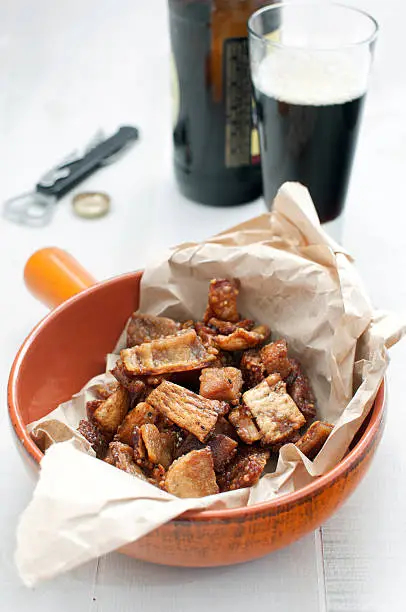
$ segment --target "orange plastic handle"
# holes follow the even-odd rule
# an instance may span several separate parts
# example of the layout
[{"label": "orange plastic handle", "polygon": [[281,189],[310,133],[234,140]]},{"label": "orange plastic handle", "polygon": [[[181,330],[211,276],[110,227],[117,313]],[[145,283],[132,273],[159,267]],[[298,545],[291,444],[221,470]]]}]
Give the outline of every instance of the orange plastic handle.
[{"label": "orange plastic handle", "polygon": [[52,309],[72,296],[93,285],[97,282],[79,263],[76,259],[67,252],[56,247],[49,247],[38,250],[30,257],[25,266],[24,273],[25,284],[29,290],[36,298]]}]

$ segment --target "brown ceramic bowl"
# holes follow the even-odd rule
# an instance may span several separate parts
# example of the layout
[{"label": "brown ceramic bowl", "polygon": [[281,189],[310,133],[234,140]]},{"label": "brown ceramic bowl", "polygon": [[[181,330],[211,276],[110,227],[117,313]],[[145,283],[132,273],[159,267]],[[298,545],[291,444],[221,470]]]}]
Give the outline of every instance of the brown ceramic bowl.
[{"label": "brown ceramic bowl", "polygon": [[[213,511],[189,512],[161,527],[139,540],[122,548],[121,552],[136,558],[162,564],[181,566],[212,566],[238,563],[257,558],[293,542],[319,526],[347,499],[367,471],[382,434],[386,401],[383,382],[373,407],[362,428],[347,455],[334,469],[297,492],[246,508]],[[33,330],[23,344],[12,366],[8,389],[8,400],[11,419],[19,440],[34,460],[38,463],[43,455],[26,432],[26,425],[48,413],[78,390],[90,378],[104,369],[104,356],[114,345],[128,317],[138,305],[141,273],[136,272],[99,283],[75,295],[50,312]],[[32,291],[49,304],[61,303],[67,296],[92,283],[93,279],[71,259],[66,263],[67,255],[52,251],[53,261],[49,262],[49,252],[36,255],[26,268],[26,281]],[[64,259],[64,279],[61,275],[57,257]],[[71,271],[66,279],[66,267]],[[45,257],[46,266],[40,257]]]}]

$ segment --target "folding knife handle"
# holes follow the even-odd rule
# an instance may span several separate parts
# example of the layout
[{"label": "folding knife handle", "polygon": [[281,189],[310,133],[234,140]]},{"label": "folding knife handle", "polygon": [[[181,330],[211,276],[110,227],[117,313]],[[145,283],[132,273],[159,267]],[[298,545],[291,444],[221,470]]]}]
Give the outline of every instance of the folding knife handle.
[{"label": "folding knife handle", "polygon": [[45,185],[40,182],[36,185],[36,191],[48,195],[52,195],[59,199],[96,170],[110,157],[124,148],[131,142],[138,139],[139,133],[135,127],[127,126],[123,126],[111,137],[96,146],[89,152],[80,159],[67,164],[62,167],[66,175],[56,179],[54,183]]}]

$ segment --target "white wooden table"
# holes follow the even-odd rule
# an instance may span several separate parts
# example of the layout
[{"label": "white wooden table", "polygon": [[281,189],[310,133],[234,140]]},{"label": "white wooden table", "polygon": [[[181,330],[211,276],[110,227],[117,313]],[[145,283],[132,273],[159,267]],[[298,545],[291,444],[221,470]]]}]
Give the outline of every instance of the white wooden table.
[{"label": "white wooden table", "polygon": [[[0,503],[0,609],[4,611],[34,612],[56,608],[59,612],[159,610],[176,611],[232,610],[239,612],[258,604],[274,612],[405,611],[404,587],[406,532],[406,501],[404,448],[406,416],[403,388],[406,343],[394,348],[389,374],[389,409],[385,434],[371,470],[352,498],[322,529],[290,547],[251,564],[227,568],[196,570],[154,567],[114,553],[31,591],[22,586],[12,562],[17,518],[31,496],[36,477],[23,463],[7,418],[6,385],[10,364],[23,338],[47,311],[26,292],[21,278],[25,261],[35,249],[52,244],[68,249],[99,279],[144,266],[157,250],[188,239],[198,240],[263,211],[262,201],[231,210],[206,208],[181,198],[172,178],[171,162],[167,16],[165,0],[58,0],[16,0],[0,3],[0,201],[30,188],[47,167],[91,136],[99,126],[109,130],[126,123],[141,127],[142,141],[118,163],[88,179],[85,188],[108,191],[114,199],[113,212],[106,218],[90,223],[73,216],[69,195],[60,205],[52,224],[43,229],[25,229],[0,220],[0,382],[1,388]],[[382,28],[348,202],[343,241],[355,256],[375,305],[401,311],[406,299],[405,268],[406,198],[401,186],[406,172],[406,88],[402,47],[406,9],[402,0],[357,2],[376,16]]]}]

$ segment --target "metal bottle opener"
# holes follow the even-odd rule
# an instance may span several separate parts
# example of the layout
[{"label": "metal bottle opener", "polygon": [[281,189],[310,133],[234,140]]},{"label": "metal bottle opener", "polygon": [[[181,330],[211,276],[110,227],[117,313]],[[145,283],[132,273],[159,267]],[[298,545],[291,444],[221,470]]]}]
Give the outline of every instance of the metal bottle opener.
[{"label": "metal bottle opener", "polygon": [[105,140],[101,133],[97,134],[83,154],[75,151],[41,177],[33,192],[27,193],[8,200],[4,203],[3,214],[7,219],[20,224],[39,227],[48,224],[55,210],[57,201],[83,180],[99,168],[111,163],[116,160],[118,156],[138,139],[139,135],[137,128],[130,126],[123,126],[112,136]]}]

